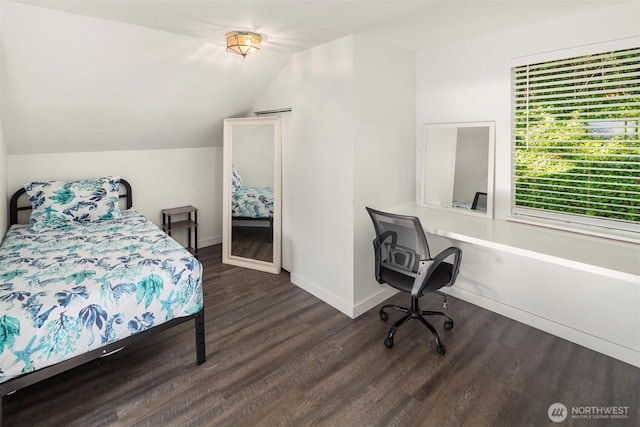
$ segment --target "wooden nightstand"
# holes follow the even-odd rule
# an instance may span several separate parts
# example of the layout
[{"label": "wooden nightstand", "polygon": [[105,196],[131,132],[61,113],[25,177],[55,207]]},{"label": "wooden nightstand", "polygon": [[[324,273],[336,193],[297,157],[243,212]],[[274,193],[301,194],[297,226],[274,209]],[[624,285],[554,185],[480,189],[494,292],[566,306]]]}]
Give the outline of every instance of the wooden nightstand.
[{"label": "wooden nightstand", "polygon": [[[173,231],[186,229],[188,238],[187,248],[194,256],[198,257],[198,236],[197,229],[198,225],[197,220],[197,215],[198,209],[190,205],[165,209],[162,210],[163,219],[162,222],[162,228],[170,237]],[[183,217],[178,220],[172,220],[172,216],[178,216],[180,215]],[[192,241],[192,232],[193,230],[194,237]]]}]

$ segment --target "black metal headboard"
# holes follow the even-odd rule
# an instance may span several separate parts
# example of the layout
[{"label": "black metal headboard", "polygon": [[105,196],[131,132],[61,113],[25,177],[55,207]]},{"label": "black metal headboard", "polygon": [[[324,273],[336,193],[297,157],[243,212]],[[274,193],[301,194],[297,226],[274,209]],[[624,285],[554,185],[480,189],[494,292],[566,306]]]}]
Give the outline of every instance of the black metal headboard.
[{"label": "black metal headboard", "polygon": [[[19,223],[18,214],[21,211],[27,211],[32,209],[30,203],[26,199],[26,205],[24,201],[26,198],[26,191],[24,188],[19,188],[13,195],[10,200],[10,204],[9,208],[10,212],[9,219],[9,226]],[[125,199],[126,210],[132,207],[132,191],[130,183],[124,179],[120,179],[120,199]],[[24,196],[21,201],[20,199],[24,194]]]}]

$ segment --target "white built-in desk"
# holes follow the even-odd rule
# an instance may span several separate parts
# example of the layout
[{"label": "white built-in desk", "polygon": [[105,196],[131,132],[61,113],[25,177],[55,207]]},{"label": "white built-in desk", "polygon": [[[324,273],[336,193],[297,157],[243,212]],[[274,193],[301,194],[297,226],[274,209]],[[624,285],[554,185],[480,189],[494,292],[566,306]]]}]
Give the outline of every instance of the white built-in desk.
[{"label": "white built-in desk", "polygon": [[457,213],[453,210],[440,210],[410,204],[390,209],[392,212],[419,217],[425,232],[463,242],[504,251],[540,260],[626,280],[640,280],[640,245],[632,243],[598,237],[505,220],[483,218]]},{"label": "white built-in desk", "polygon": [[418,217],[426,233],[434,254],[448,245],[460,247],[463,252],[461,270],[455,285],[445,291],[451,295],[640,367],[640,244],[581,234],[511,221],[478,217],[449,210],[439,210],[410,204],[385,210]]}]

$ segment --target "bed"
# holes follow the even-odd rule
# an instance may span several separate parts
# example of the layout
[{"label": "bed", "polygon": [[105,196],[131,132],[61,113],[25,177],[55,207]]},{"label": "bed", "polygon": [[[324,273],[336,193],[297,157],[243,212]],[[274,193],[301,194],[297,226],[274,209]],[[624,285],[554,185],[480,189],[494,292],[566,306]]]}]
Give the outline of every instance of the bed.
[{"label": "bed", "polygon": [[[202,282],[202,267],[198,260],[146,218],[132,209],[132,191],[128,181],[114,177],[106,177],[99,180],[36,182],[16,192],[10,200],[10,226],[0,246],[0,427],[2,423],[2,398],[22,388],[97,358],[106,356],[148,336],[194,319],[197,365],[205,363],[204,317]],[[63,210],[57,202],[67,202]],[[19,224],[29,217],[29,224]],[[70,193],[76,197],[70,203]]]},{"label": "bed", "polygon": [[271,235],[273,234],[274,197],[272,188],[268,187],[264,188],[260,188],[243,185],[242,179],[236,168],[232,166],[232,195],[231,199],[233,224],[236,225],[246,226],[256,222],[267,223],[270,229]]}]

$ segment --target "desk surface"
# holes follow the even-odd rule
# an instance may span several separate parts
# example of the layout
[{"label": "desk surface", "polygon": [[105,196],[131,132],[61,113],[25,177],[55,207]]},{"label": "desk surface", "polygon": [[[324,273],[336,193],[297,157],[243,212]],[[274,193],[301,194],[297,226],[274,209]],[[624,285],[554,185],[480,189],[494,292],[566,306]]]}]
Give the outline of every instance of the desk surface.
[{"label": "desk surface", "polygon": [[454,211],[433,209],[412,204],[407,204],[388,210],[391,212],[419,217],[424,230],[428,233],[476,245],[488,247],[563,265],[582,269],[640,283],[640,245],[631,243],[532,225],[497,219],[489,219],[461,214]]}]

